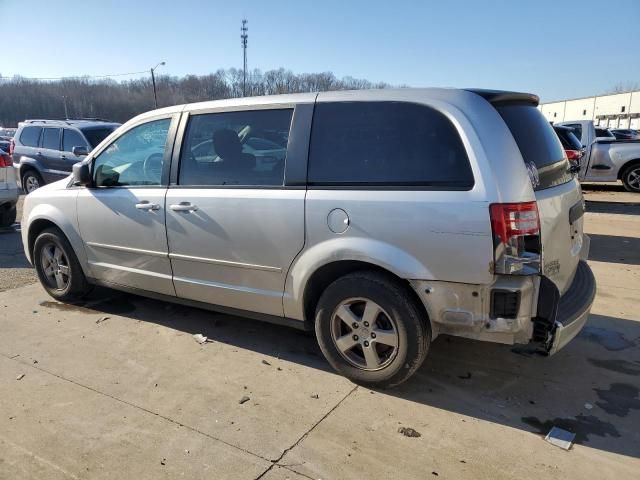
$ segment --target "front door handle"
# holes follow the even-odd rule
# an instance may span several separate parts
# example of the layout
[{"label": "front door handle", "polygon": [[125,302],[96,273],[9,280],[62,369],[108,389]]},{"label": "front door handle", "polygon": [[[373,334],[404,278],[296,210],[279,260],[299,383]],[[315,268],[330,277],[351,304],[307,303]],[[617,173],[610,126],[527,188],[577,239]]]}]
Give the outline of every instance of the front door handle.
[{"label": "front door handle", "polygon": [[178,204],[174,204],[170,205],[170,209],[173,211],[182,211],[187,212],[198,211],[198,206],[194,205],[189,202],[181,202]]},{"label": "front door handle", "polygon": [[135,205],[137,209],[151,211],[159,210],[160,208],[161,207],[157,204],[151,203],[150,202],[145,200]]}]

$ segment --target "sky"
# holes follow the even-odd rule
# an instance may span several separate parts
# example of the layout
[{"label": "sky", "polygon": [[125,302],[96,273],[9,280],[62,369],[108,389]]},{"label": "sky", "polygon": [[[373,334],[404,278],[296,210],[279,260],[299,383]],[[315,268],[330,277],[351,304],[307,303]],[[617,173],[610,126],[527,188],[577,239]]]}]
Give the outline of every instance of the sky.
[{"label": "sky", "polygon": [[113,74],[144,71],[165,60],[157,74],[206,74],[222,68],[242,67],[240,28],[242,17],[249,19],[248,68],[266,70],[283,67],[296,73],[331,71],[339,77],[348,76],[396,85],[493,88],[534,92],[544,101],[601,94],[620,84],[640,83],[640,0],[528,0],[436,0],[393,1],[327,0],[200,1],[192,0],[0,0],[3,54],[0,69],[1,76],[52,77]]}]

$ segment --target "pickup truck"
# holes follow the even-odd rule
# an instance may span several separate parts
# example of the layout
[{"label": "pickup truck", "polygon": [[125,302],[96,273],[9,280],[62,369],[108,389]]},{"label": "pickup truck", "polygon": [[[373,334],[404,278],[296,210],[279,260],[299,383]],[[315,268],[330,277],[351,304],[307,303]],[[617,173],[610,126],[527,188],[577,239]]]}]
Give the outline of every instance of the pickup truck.
[{"label": "pickup truck", "polygon": [[640,193],[640,140],[618,140],[613,137],[604,137],[600,132],[601,128],[595,127],[592,121],[587,120],[571,121],[558,123],[557,125],[573,128],[574,132],[585,148],[585,153],[580,161],[580,170],[578,175],[579,181],[592,182],[608,182],[621,180],[626,190],[633,192]]}]

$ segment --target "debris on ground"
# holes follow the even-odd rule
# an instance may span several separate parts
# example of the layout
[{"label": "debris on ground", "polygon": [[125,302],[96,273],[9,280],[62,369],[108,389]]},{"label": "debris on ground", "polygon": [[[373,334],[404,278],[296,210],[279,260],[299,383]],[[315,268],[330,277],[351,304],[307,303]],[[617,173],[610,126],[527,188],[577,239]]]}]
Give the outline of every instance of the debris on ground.
[{"label": "debris on ground", "polygon": [[585,403],[584,406],[586,409],[591,410],[593,407],[593,405],[589,403]]},{"label": "debris on ground", "polygon": [[246,396],[244,396],[239,400],[239,404],[243,404],[250,400],[250,397],[249,397],[245,395]]},{"label": "debris on ground", "polygon": [[196,342],[200,344],[208,343],[209,342],[213,342],[213,340],[207,339],[209,338],[199,333],[198,334],[194,334],[193,337]]},{"label": "debris on ground", "polygon": [[34,358],[33,363],[34,364],[38,364],[38,360],[35,360]]},{"label": "debris on ground", "polygon": [[160,463],[160,464],[164,466],[166,463],[166,458],[163,458]]},{"label": "debris on ground", "polygon": [[398,432],[407,437],[418,438],[416,437],[421,437],[421,434],[414,429],[409,427],[399,427]]},{"label": "debris on ground", "polygon": [[553,427],[546,436],[545,440],[553,445],[557,446],[566,450],[568,450],[571,448],[573,441],[575,437],[575,433],[570,432],[557,427]]},{"label": "debris on ground", "polygon": [[109,319],[111,317],[107,316],[103,316],[96,320],[95,324],[99,324]]},{"label": "debris on ground", "polygon": [[19,374],[16,378],[16,380],[20,380],[24,378],[25,376],[25,374],[23,373],[21,374]]},{"label": "debris on ground", "polygon": [[471,372],[467,372],[466,375],[459,375],[458,378],[463,380],[470,379],[472,376]]},{"label": "debris on ground", "polygon": [[319,394],[315,393],[317,394],[312,394],[310,397],[314,399],[319,399]]},{"label": "debris on ground", "polygon": [[278,372],[279,371],[282,371],[282,368],[281,367],[277,367]]},{"label": "debris on ground", "polygon": [[261,363],[265,365],[266,365],[270,366],[271,364],[267,361],[263,359]]}]

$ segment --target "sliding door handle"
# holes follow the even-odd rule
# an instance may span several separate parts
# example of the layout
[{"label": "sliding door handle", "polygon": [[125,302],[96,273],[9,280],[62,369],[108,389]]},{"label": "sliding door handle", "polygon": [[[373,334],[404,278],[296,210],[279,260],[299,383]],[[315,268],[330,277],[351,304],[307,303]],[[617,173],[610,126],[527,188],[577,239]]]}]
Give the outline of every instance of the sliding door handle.
[{"label": "sliding door handle", "polygon": [[198,210],[197,206],[188,202],[181,202],[178,204],[174,204],[170,205],[170,209],[173,211],[193,212]]}]

